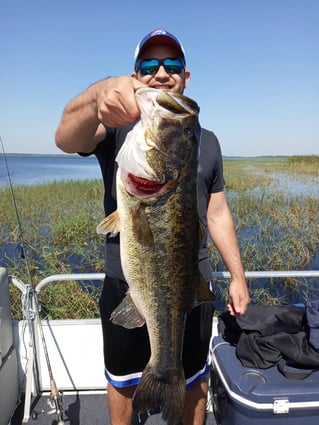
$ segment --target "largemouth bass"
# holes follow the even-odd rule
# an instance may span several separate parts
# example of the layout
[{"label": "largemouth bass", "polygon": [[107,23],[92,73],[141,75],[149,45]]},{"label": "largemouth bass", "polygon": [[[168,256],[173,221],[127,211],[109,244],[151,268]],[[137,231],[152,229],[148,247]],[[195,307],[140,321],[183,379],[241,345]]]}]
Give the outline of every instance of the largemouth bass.
[{"label": "largemouth bass", "polygon": [[128,294],[110,316],[114,323],[130,328],[141,326],[146,322],[151,348],[151,356],[133,397],[133,408],[138,414],[160,406],[164,420],[170,425],[180,424],[183,413],[185,393],[185,379],[182,361],[182,352],[185,318],[196,303],[214,300],[214,296],[201,276],[198,267],[198,252],[201,238],[204,234],[197,212],[197,171],[201,130],[198,118],[199,108],[196,102],[180,94],[142,87],[135,93],[141,112],[141,119],[128,135],[116,158],[118,164],[117,179],[117,211],[108,216],[97,228],[98,233],[116,235],[119,231],[122,269],[129,286]]}]

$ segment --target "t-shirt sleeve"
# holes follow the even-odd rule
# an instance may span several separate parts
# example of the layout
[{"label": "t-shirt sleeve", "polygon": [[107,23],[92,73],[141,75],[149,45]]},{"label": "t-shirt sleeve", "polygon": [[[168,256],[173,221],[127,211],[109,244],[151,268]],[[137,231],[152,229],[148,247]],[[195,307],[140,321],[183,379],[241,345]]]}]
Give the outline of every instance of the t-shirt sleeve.
[{"label": "t-shirt sleeve", "polygon": [[203,186],[202,189],[207,193],[215,193],[220,192],[224,190],[225,183],[223,173],[223,165],[221,148],[218,140],[214,133],[208,130],[202,129],[202,133],[200,150],[199,171],[199,178],[200,182]]}]

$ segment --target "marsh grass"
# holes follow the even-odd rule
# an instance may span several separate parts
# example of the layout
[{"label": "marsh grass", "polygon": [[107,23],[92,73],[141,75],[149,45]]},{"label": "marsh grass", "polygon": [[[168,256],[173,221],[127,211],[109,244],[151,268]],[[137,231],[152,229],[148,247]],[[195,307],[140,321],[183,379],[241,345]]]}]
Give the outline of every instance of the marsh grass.
[{"label": "marsh grass", "polygon": [[256,174],[256,164],[251,160],[224,160],[224,173],[226,188],[227,192],[231,191],[238,192],[242,192],[253,189],[257,187],[265,187],[272,182],[271,176],[267,177],[260,175]]},{"label": "marsh grass", "polygon": [[[291,174],[297,179],[301,179],[305,176],[318,176],[319,164],[319,157],[263,158],[224,161],[224,168],[226,184],[226,194],[234,219],[244,266],[246,270],[293,270],[318,269],[319,233],[319,196],[297,196],[292,193],[287,194],[273,189],[273,183],[277,172]],[[311,278],[307,281],[300,279],[270,279],[261,281],[253,280],[248,281],[252,303],[272,304],[286,302],[303,302],[319,297],[319,281]],[[213,268],[219,270],[226,270],[214,245],[210,242],[209,247]],[[225,304],[228,297],[228,288],[226,282],[216,282],[214,289],[219,299],[223,299]],[[266,172],[261,174],[260,169]]]},{"label": "marsh grass", "polygon": [[283,161],[280,165],[281,169],[286,172],[295,174],[296,173],[300,174],[309,175],[319,176],[319,156],[313,155],[308,156],[293,156],[286,158],[286,161]]},{"label": "marsh grass", "polygon": [[[59,183],[46,184],[35,186],[14,186],[14,194],[22,230],[22,237],[31,276],[31,283],[26,262],[21,256],[21,250],[17,248],[21,241],[19,229],[10,191],[7,187],[0,190],[0,214],[2,221],[0,232],[1,256],[1,266],[5,266],[10,274],[27,284],[35,285],[46,276],[53,274],[77,272],[100,272],[104,270],[104,240],[95,233],[96,226],[104,216],[102,205],[103,193],[103,187],[100,181],[70,181]],[[48,318],[69,318],[98,317],[97,286],[85,287],[77,282],[59,282],[46,288],[41,295],[41,300],[43,304],[42,315]],[[21,319],[22,313],[20,304],[20,295],[16,288],[11,288],[13,317]]]},{"label": "marsh grass", "polygon": [[239,160],[234,160],[224,159],[224,167],[226,179],[226,183],[229,189],[237,188],[235,190],[244,189],[251,189],[258,186],[266,186],[275,180],[272,176],[273,175],[281,172],[291,176],[292,175],[300,179],[306,178],[310,176],[315,177],[319,177],[319,156],[313,155],[308,156],[271,157],[247,158]]},{"label": "marsh grass", "polygon": [[[235,223],[243,262],[246,270],[298,270],[318,268],[319,230],[319,197],[286,195],[270,189],[275,171],[291,173],[295,175],[318,175],[318,157],[292,157],[233,160],[224,160],[226,192]],[[104,239],[96,234],[95,228],[104,216],[102,205],[103,187],[100,181],[69,181],[28,187],[24,186],[13,187],[19,214],[33,286],[45,277],[52,274],[76,272],[102,272],[104,268]],[[98,317],[98,299],[101,288],[95,284],[90,286],[75,282],[60,282],[48,286],[41,295],[42,316],[48,318],[73,318]],[[16,248],[20,241],[19,231],[9,189],[3,187],[0,191],[0,215],[2,219],[0,234],[0,265],[6,267],[10,275],[14,275],[25,283],[29,283],[25,262]],[[293,279],[249,281],[252,302],[272,304],[280,302],[305,301],[318,295],[319,282]],[[228,283],[215,281],[219,307],[223,307],[228,297]],[[210,242],[209,247],[213,269],[226,270],[216,248]],[[20,297],[19,291],[12,287],[13,311],[14,318],[21,318]],[[267,170],[267,174],[260,174],[259,169]]]}]

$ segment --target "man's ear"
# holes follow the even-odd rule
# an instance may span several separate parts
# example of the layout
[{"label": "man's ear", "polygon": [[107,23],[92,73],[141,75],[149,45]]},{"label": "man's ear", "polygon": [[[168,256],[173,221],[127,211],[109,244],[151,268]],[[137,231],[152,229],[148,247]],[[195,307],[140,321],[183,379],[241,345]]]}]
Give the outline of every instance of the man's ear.
[{"label": "man's ear", "polygon": [[185,88],[186,88],[191,77],[191,74],[189,70],[185,70]]}]

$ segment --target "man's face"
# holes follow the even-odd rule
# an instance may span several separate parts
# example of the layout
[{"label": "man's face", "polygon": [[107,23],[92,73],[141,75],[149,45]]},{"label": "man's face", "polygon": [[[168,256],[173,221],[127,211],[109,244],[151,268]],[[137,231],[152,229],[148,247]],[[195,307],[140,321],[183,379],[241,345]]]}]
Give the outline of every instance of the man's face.
[{"label": "man's face", "polygon": [[[190,78],[190,73],[188,70],[184,70],[179,74],[173,74],[169,73],[165,70],[164,66],[160,66],[156,73],[151,75],[144,75],[139,71],[132,73],[132,77],[133,77],[152,88],[168,91],[183,93],[184,90]],[[145,49],[139,58],[140,60],[151,59],[179,58],[180,56],[177,49],[175,47],[168,45],[153,45]]]}]

